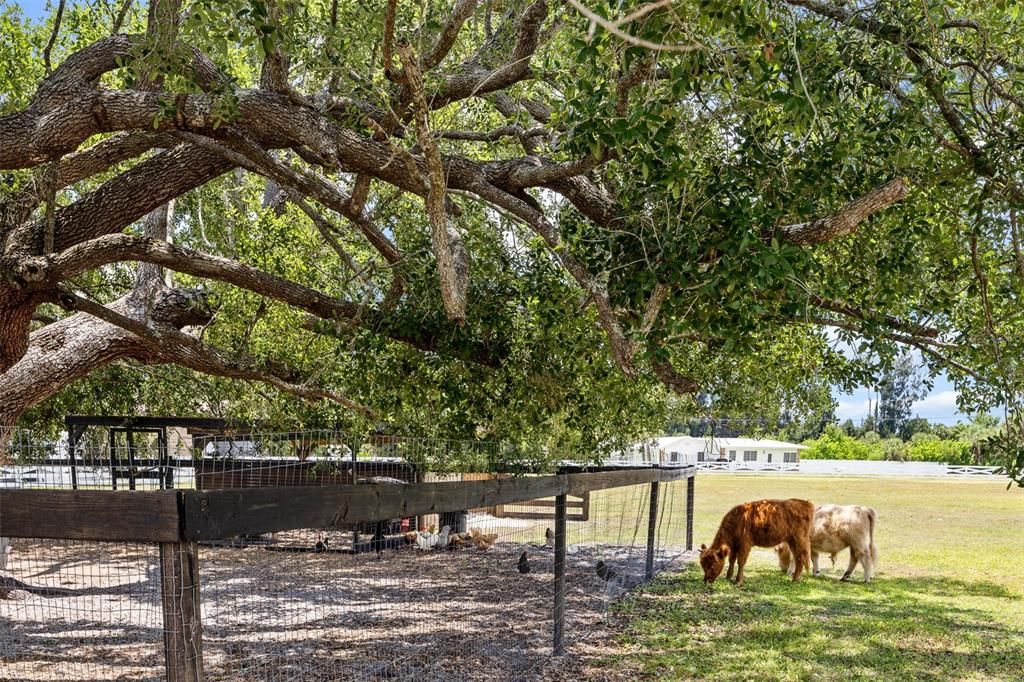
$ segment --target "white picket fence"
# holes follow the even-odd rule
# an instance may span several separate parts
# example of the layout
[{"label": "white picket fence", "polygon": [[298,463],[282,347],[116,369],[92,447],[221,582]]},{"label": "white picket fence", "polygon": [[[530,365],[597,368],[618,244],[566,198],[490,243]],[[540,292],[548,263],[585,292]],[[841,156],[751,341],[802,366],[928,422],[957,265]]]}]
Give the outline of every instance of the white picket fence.
[{"label": "white picket fence", "polygon": [[726,462],[714,461],[696,462],[697,469],[705,472],[714,473],[790,473],[810,475],[845,476],[933,477],[958,476],[1000,476],[1003,472],[1002,467],[963,465],[950,465],[945,463],[844,460],[813,460],[807,459],[796,463],[768,463],[733,461]]}]

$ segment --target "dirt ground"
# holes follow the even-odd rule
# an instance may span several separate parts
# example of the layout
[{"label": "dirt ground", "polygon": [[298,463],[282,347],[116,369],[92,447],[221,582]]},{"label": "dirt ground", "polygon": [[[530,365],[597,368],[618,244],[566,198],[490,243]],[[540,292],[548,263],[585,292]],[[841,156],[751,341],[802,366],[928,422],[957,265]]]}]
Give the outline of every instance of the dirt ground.
[{"label": "dirt ground", "polygon": [[[332,533],[329,552],[309,552],[320,535],[300,532],[277,537],[274,547],[200,547],[204,666],[209,680],[542,680],[601,679],[585,665],[610,645],[606,608],[644,573],[644,547],[580,542],[569,546],[566,588],[566,638],[569,656],[552,659],[553,551],[533,540],[536,531],[505,534],[491,550],[421,551],[409,546],[385,551],[379,560],[373,553],[356,555],[343,552],[344,534]],[[34,594],[18,588],[0,603],[0,680],[154,680],[163,678],[163,620],[160,606],[158,558],[155,546],[54,541],[19,541],[5,574],[30,585],[67,593]],[[692,557],[672,550],[658,553],[657,570],[673,568]],[[594,571],[601,558],[620,576],[606,582]],[[525,549],[530,571],[524,574],[517,570],[518,559]]]}]

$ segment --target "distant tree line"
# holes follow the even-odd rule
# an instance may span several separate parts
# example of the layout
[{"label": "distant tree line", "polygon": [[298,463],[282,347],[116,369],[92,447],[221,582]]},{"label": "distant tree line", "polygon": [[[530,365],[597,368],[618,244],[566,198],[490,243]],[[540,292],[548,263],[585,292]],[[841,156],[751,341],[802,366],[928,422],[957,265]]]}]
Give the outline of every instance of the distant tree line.
[{"label": "distant tree line", "polygon": [[981,413],[965,423],[950,425],[932,422],[925,418],[915,417],[900,423],[868,417],[858,424],[850,419],[840,423],[832,416],[816,420],[791,420],[756,417],[738,417],[671,419],[667,425],[666,434],[699,437],[754,437],[773,438],[805,444],[810,448],[801,453],[801,458],[814,459],[912,461],[930,461],[954,464],[986,464],[983,445],[987,440],[1002,435],[1003,427],[999,418]]},{"label": "distant tree line", "polygon": [[840,425],[827,425],[818,437],[803,442],[810,447],[801,453],[801,457],[811,459],[916,461],[946,462],[952,464],[986,464],[983,445],[988,440],[998,436],[1002,431],[999,418],[984,414],[975,417],[969,422],[952,425],[934,424],[923,418],[916,418],[907,422],[899,429],[886,430],[887,436],[883,436],[880,426],[871,417],[857,427],[850,419]]}]

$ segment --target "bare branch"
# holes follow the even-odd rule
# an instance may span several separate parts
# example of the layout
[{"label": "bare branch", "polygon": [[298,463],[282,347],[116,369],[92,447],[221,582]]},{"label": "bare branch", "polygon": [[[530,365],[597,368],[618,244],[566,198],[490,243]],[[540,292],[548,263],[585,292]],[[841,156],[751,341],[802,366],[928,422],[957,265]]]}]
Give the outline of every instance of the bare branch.
[{"label": "bare branch", "polygon": [[44,49],[43,58],[46,76],[48,76],[52,73],[51,62],[51,51],[54,45],[60,30],[63,15],[65,7],[65,0],[59,0],[57,11],[54,20],[54,24],[49,39]]},{"label": "bare branch", "polygon": [[460,141],[495,142],[505,137],[528,138],[549,136],[551,132],[541,126],[525,129],[518,125],[507,125],[486,132],[449,130],[435,130],[433,133],[435,137]]},{"label": "bare branch", "polygon": [[396,82],[401,82],[405,78],[393,71],[393,51],[396,5],[397,7],[397,0],[387,0],[387,4],[385,10],[383,40],[382,41],[382,59],[385,76],[390,80]]},{"label": "bare branch", "polygon": [[667,285],[659,282],[655,286],[648,300],[642,320],[640,328],[641,333],[646,334],[650,332],[654,325],[661,308],[671,292],[671,288]]},{"label": "bare branch", "polygon": [[398,49],[414,104],[417,136],[427,164],[429,188],[425,202],[431,225],[432,244],[438,268],[442,298],[448,318],[460,324],[466,320],[466,293],[468,286],[468,254],[459,234],[450,224],[448,213],[445,206],[446,194],[445,173],[439,149],[430,130],[428,105],[423,90],[422,74],[411,48],[407,45],[402,45]]},{"label": "bare branch", "polygon": [[699,390],[699,385],[693,379],[681,376],[669,360],[658,357],[656,353],[652,353],[650,361],[651,368],[664,385],[678,395],[687,395],[695,393]]},{"label": "bare branch", "polygon": [[827,299],[810,292],[808,302],[813,306],[839,314],[871,324],[879,324],[915,337],[922,337],[934,339],[938,337],[939,331],[924,324],[904,320],[890,315]]},{"label": "bare branch", "polygon": [[[703,49],[703,45],[693,42],[685,44],[673,44],[657,43],[633,36],[619,27],[621,23],[626,23],[624,19],[614,23],[591,10],[578,0],[567,0],[580,13],[595,25],[599,25],[613,35],[630,44],[660,52],[690,52]],[[664,3],[649,3],[655,5],[660,5]]]},{"label": "bare branch", "polygon": [[420,62],[421,71],[428,71],[441,63],[450,51],[462,26],[476,7],[478,0],[459,0],[457,1],[437,43],[431,51],[424,55]]},{"label": "bare branch", "polygon": [[788,242],[799,245],[809,245],[818,244],[843,237],[854,232],[861,223],[873,214],[890,206],[906,197],[908,190],[905,178],[897,178],[874,189],[830,215],[810,222],[790,225],[781,228],[781,236]]},{"label": "bare branch", "polygon": [[353,222],[388,262],[394,264],[401,260],[401,252],[362,212],[356,213],[351,209],[351,199],[321,177],[297,171],[285,165],[254,144],[242,138],[234,139],[230,148],[218,143],[214,140],[190,133],[178,132],[178,136],[206,149],[219,154],[234,164],[270,178],[285,188],[289,188],[301,195],[308,195]]},{"label": "bare branch", "polygon": [[112,34],[116,34],[120,32],[128,12],[134,4],[134,0],[124,0],[121,6],[121,8],[113,23],[111,31]]},{"label": "bare branch", "polygon": [[364,268],[358,266],[351,255],[343,248],[334,235],[329,221],[321,214],[310,206],[301,196],[289,190],[288,195],[290,200],[304,212],[311,220],[316,228],[346,266],[370,289],[376,288],[373,282],[366,273]]},{"label": "bare branch", "polygon": [[367,407],[337,394],[323,389],[297,384],[266,369],[257,367],[250,358],[231,358],[215,348],[203,344],[196,339],[170,326],[150,327],[146,324],[71,292],[63,291],[57,295],[57,303],[66,310],[85,312],[99,319],[126,330],[152,344],[154,353],[164,361],[182,365],[203,373],[250,381],[257,381],[269,384],[281,390],[310,400],[329,399],[343,406],[373,417],[375,413]]}]

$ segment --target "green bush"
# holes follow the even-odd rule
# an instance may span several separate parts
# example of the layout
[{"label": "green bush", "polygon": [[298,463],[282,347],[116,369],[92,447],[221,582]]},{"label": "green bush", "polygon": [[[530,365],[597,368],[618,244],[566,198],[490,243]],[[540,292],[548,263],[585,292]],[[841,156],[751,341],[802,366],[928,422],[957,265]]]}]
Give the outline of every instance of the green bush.
[{"label": "green bush", "polygon": [[899,438],[888,438],[879,442],[882,452],[883,458],[888,461],[906,461],[909,457],[909,445]]},{"label": "green bush", "polygon": [[933,434],[917,433],[912,437],[908,450],[909,460],[914,461],[943,462],[951,464],[971,464],[973,460],[971,442],[964,440],[943,440]]},{"label": "green bush", "polygon": [[810,448],[801,452],[802,459],[865,460],[883,460],[933,462],[943,462],[951,464],[973,464],[972,446],[970,440],[941,438],[933,433],[916,432],[908,443],[898,438],[880,439],[876,432],[869,431],[861,438],[851,437],[837,426],[829,425],[819,438],[804,442]]},{"label": "green bush", "polygon": [[842,430],[830,424],[819,438],[804,442],[810,448],[801,452],[801,459],[866,460],[877,460],[882,458],[882,452],[880,447],[846,435]]}]

